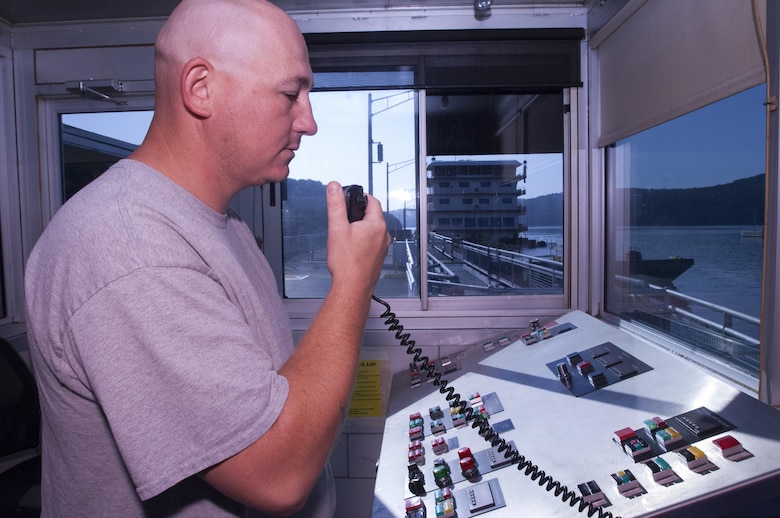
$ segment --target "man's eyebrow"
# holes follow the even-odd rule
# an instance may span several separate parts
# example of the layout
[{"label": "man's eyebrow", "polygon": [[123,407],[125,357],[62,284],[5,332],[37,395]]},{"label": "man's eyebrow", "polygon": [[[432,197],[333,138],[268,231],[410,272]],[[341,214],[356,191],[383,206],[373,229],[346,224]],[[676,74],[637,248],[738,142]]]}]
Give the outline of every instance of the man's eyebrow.
[{"label": "man's eyebrow", "polygon": [[313,87],[313,82],[311,78],[304,76],[296,76],[282,82],[283,88],[291,87],[300,88],[309,88]]}]

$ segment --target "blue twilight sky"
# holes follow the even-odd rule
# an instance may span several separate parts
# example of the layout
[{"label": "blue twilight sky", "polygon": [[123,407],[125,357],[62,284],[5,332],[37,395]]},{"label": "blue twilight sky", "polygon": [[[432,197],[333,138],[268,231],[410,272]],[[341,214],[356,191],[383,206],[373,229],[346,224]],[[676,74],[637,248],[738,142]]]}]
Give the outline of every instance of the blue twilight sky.
[{"label": "blue twilight sky", "polygon": [[738,179],[765,173],[766,148],[765,105],[766,88],[763,84],[746,91],[651,129],[622,141],[618,145],[630,143],[631,167],[630,187],[649,188],[687,188],[726,184]]}]

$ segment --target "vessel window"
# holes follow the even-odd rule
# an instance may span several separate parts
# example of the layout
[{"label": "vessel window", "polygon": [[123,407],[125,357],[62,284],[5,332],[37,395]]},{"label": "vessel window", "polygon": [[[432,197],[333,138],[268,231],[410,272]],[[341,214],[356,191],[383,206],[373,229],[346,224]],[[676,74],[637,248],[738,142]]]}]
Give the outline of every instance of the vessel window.
[{"label": "vessel window", "polygon": [[763,238],[766,140],[764,112],[765,85],[761,85],[616,143],[609,151],[608,214],[606,238],[606,309],[611,313],[684,343],[684,347],[706,354],[756,379],[759,371],[759,322],[762,292]]}]

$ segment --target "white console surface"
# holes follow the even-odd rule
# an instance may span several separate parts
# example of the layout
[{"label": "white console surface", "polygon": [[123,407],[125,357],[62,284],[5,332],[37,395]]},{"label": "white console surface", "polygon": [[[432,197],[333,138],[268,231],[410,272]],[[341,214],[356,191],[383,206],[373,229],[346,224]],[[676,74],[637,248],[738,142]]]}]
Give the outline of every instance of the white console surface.
[{"label": "white console surface", "polygon": [[[602,510],[621,517],[646,516],[716,516],[780,493],[780,412],[735,389],[694,364],[577,310],[561,317],[546,327],[569,323],[575,328],[528,346],[521,340],[502,345],[496,343],[490,352],[478,346],[457,357],[458,369],[444,376],[455,391],[467,400],[470,394],[495,394],[504,410],[490,415],[489,424],[506,429],[499,436],[515,445],[522,456],[580,497],[579,484],[595,481],[611,504]],[[424,375],[421,385],[412,389],[409,373],[398,373],[394,378],[376,482],[373,518],[406,517],[405,500],[414,496],[408,486],[409,415],[419,412],[427,417],[428,409],[437,405],[449,413],[448,401]],[[672,451],[660,455],[683,480],[667,487],[654,482],[650,468],[630,457],[614,439],[616,431],[627,428],[642,429],[644,421],[657,416],[666,420],[704,406],[734,427],[701,440],[686,442],[704,452],[717,469],[701,474],[691,470],[682,456]],[[456,496],[457,518],[472,517],[464,497],[457,498],[464,488],[497,478],[504,506],[482,511],[486,518],[529,516],[588,516],[557,496],[512,464],[480,475],[480,480],[455,480],[452,490]],[[608,342],[650,367],[647,371],[577,396],[564,386],[548,364]],[[434,458],[440,457],[457,467],[457,449],[436,456],[433,452],[427,418],[422,442],[425,461],[420,467],[428,488],[436,489],[432,472]],[[441,436],[451,444],[477,451],[492,447],[469,425],[459,428],[448,428]],[[737,462],[725,459],[712,440],[729,435],[736,439],[754,456]],[[646,492],[630,498],[620,494],[612,476],[628,468]],[[435,517],[432,489],[422,496],[428,518]],[[581,376],[572,365],[571,376]]]}]

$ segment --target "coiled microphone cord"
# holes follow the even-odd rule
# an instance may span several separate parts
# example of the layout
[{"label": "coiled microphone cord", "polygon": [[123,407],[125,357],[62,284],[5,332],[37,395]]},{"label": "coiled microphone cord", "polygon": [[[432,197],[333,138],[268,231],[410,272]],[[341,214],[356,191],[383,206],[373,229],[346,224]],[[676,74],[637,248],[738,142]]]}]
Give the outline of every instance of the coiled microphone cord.
[{"label": "coiled microphone cord", "polygon": [[479,429],[478,433],[493,447],[497,447],[499,453],[503,453],[505,458],[515,465],[520,472],[537,482],[540,487],[560,498],[562,502],[567,503],[572,507],[578,506],[578,512],[587,512],[588,517],[596,515],[600,518],[613,518],[611,512],[605,511],[600,507],[595,507],[564,485],[547,474],[536,465],[521,454],[495,432],[488,422],[478,417],[467,403],[442,376],[440,372],[436,371],[435,364],[422,354],[422,349],[416,346],[409,333],[405,333],[403,327],[388,303],[372,294],[372,299],[382,305],[386,309],[379,317],[384,319],[389,331],[394,333],[401,346],[406,347],[406,352],[413,357],[414,363],[420,363],[435,386],[439,387],[439,393],[444,394],[448,403],[452,406],[459,406],[460,412],[464,414],[466,422],[470,422],[473,429]]}]

